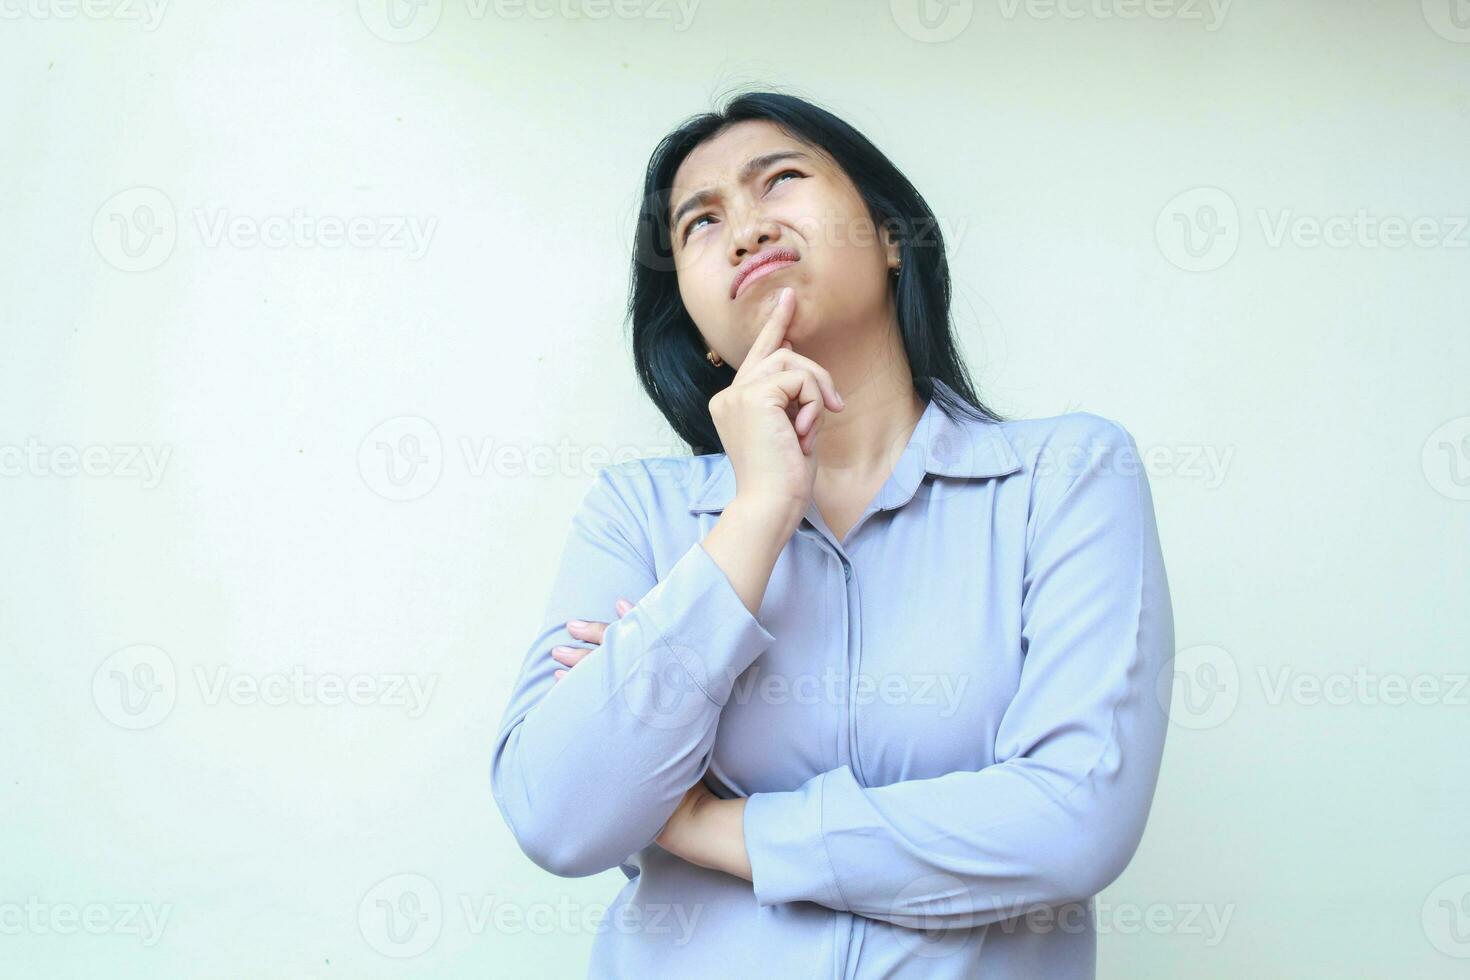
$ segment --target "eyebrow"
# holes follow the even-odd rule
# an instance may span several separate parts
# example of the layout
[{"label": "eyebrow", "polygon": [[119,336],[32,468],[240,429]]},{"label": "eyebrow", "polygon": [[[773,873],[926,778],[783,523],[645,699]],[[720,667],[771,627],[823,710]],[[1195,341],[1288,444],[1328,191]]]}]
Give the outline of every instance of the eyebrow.
[{"label": "eyebrow", "polygon": [[[770,165],[785,159],[811,160],[807,154],[793,150],[782,150],[750,159],[741,168],[737,176],[737,183],[745,183]],[[671,230],[678,228],[681,219],[688,212],[696,208],[708,205],[719,198],[718,192],[709,189],[705,189],[697,192],[683,202],[674,212],[669,224]]]}]

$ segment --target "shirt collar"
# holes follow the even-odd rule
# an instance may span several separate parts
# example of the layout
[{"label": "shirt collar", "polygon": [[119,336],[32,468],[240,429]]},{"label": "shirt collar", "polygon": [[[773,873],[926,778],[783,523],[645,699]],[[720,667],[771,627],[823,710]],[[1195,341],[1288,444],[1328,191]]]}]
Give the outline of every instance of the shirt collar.
[{"label": "shirt collar", "polygon": [[[968,419],[952,419],[944,413],[938,401],[930,399],[893,472],[876,499],[878,509],[891,509],[902,505],[912,498],[926,474],[954,477],[979,478],[1002,476],[1021,469],[1022,464],[999,424]],[[737,484],[728,454],[720,453],[714,463],[710,474],[693,495],[689,508],[691,512],[722,511],[734,496]],[[929,378],[936,389],[953,390],[938,378]]]}]

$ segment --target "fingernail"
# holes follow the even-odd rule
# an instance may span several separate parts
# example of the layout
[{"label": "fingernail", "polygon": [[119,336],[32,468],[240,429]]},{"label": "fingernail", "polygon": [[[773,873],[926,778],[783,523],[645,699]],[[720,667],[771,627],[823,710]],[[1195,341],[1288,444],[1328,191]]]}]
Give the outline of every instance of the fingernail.
[{"label": "fingernail", "polygon": [[564,654],[572,652],[573,648],[565,645],[559,645],[552,648],[552,652],[557,653],[562,653]]},{"label": "fingernail", "polygon": [[588,622],[579,620],[567,620],[567,625],[572,628],[586,628],[589,624]]}]

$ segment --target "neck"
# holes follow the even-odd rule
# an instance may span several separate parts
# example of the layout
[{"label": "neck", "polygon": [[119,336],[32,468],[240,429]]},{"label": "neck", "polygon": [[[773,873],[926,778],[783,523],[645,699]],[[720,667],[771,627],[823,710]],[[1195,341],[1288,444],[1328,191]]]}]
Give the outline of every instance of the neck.
[{"label": "neck", "polygon": [[826,343],[804,344],[794,349],[829,370],[846,406],[842,412],[827,414],[814,443],[819,475],[860,480],[871,474],[893,471],[927,404],[914,388],[910,366],[903,348],[897,324],[889,310],[887,328],[846,332]]}]

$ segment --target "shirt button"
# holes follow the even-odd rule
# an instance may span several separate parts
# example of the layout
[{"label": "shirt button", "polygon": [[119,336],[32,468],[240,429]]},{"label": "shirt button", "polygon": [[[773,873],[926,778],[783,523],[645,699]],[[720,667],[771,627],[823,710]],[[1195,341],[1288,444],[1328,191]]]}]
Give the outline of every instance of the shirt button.
[{"label": "shirt button", "polygon": [[851,565],[844,563],[844,571],[845,579],[850,582],[852,575]]}]

